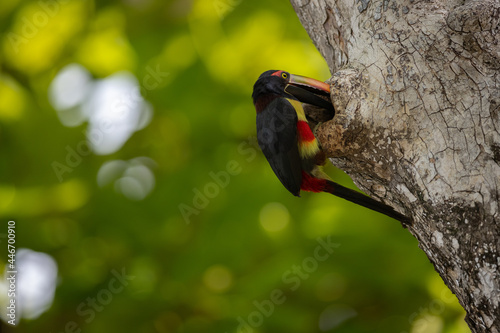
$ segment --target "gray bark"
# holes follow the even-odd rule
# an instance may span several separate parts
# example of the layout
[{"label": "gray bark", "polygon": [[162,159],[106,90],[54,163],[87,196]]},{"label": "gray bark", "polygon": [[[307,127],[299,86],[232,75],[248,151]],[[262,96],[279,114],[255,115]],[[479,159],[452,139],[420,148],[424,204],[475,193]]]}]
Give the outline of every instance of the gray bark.
[{"label": "gray bark", "polygon": [[337,112],[335,118],[317,127],[316,135],[332,163],[349,174],[360,189],[413,218],[413,225],[407,229],[414,235],[440,275],[467,312],[466,321],[473,332],[500,332],[500,224],[499,220],[500,158],[500,2],[491,0],[477,1],[443,0],[428,1],[408,0],[403,1],[337,0],[290,0],[303,25],[329,65],[331,73],[332,100]]}]

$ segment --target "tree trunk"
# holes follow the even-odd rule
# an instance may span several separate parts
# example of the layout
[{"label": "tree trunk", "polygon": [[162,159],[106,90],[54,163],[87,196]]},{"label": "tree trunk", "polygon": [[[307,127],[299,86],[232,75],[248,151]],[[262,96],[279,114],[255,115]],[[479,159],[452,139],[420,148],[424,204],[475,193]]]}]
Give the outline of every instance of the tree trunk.
[{"label": "tree trunk", "polygon": [[414,223],[409,228],[447,285],[456,295],[467,313],[466,320],[473,332],[500,332],[500,293],[499,289],[500,245],[499,199],[500,191],[500,9],[499,0],[470,1],[466,0],[405,1],[335,0],[290,0],[303,25],[327,62],[333,75],[330,81],[336,116],[318,127],[316,134],[332,163],[348,173],[360,189],[411,217]]}]

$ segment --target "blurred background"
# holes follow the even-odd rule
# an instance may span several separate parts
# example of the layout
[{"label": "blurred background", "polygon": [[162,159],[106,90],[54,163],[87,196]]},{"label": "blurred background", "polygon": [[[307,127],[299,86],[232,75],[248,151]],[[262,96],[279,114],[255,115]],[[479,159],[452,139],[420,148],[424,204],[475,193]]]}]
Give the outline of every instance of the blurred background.
[{"label": "blurred background", "polygon": [[[257,76],[267,69],[281,69],[326,81],[331,74],[287,1],[243,0],[140,0],[105,1],[75,0],[3,0],[0,5],[0,272],[1,332],[298,332],[469,332],[460,305],[442,282],[412,236],[395,221],[327,194],[303,194],[301,198],[292,197],[280,184],[260,152],[255,140],[255,113],[250,96]],[[16,327],[8,324],[8,224],[15,220],[16,269]],[[339,182],[354,186],[345,173],[330,166],[326,171]]]}]

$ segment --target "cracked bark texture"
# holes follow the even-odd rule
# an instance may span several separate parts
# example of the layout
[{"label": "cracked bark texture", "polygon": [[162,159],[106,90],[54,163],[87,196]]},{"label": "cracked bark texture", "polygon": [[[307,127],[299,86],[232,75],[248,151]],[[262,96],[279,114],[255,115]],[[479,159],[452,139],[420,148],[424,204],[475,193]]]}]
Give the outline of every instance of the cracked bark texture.
[{"label": "cracked bark texture", "polygon": [[300,20],[328,64],[331,72],[332,100],[338,114],[331,120],[319,125],[316,134],[331,162],[349,174],[360,189],[413,218],[413,225],[409,228],[447,285],[456,295],[467,313],[466,320],[472,331],[500,333],[500,236],[499,207],[500,167],[500,2],[491,0],[477,1],[443,0],[426,1],[410,0],[397,1],[343,0],[290,0]]}]

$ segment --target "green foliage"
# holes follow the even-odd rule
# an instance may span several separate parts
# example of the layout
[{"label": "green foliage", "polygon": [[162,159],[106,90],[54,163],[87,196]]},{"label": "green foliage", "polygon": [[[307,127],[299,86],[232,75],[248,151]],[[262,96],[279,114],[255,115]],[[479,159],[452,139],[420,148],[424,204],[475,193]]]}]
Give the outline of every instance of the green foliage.
[{"label": "green foliage", "polygon": [[[418,246],[416,240],[395,221],[326,194],[303,193],[301,198],[292,197],[279,183],[255,144],[255,113],[250,97],[254,80],[266,69],[281,69],[323,80],[329,77],[327,66],[310,41],[289,3],[258,0],[127,0],[122,2],[81,0],[67,1],[48,0],[44,1],[3,1],[0,5],[1,52],[0,101],[0,233],[6,233],[8,219],[16,220],[17,245],[51,255],[58,264],[59,282],[51,308],[36,319],[20,321],[16,332],[207,332],[398,332],[467,332],[462,311]],[[107,155],[82,153],[87,121],[67,128],[49,102],[49,86],[59,71],[71,62],[83,65],[97,81],[123,70],[135,74],[143,97],[151,103],[154,113],[151,123],[131,136],[120,150]],[[97,185],[98,173],[104,163],[119,160],[153,171],[155,188],[140,198],[124,195],[117,184]],[[113,298],[100,303],[122,270],[134,277],[110,294]],[[353,184],[341,171],[330,168],[330,176],[345,184]],[[0,238],[1,266],[6,263],[5,238]],[[337,244],[330,254],[321,244],[328,241]],[[58,175],[54,164],[68,168]],[[89,299],[97,298],[96,308],[89,304]]]}]

